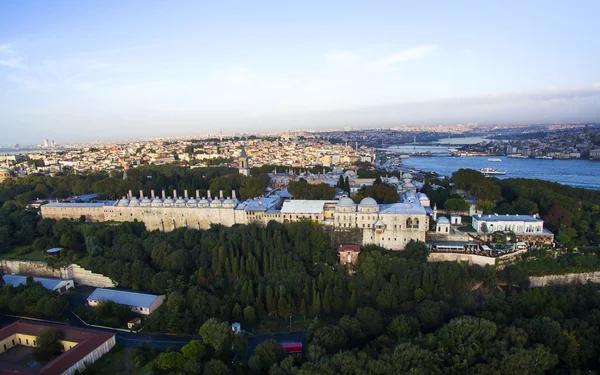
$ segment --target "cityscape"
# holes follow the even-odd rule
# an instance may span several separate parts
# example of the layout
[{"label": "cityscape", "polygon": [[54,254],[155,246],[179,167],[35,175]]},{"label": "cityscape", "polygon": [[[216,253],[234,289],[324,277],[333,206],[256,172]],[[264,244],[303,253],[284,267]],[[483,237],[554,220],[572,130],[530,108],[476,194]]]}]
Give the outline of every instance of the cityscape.
[{"label": "cityscape", "polygon": [[100,4],[63,1],[45,4],[27,0],[0,5],[0,266],[0,375],[54,375],[95,374],[126,375],[475,374],[537,374],[596,373],[600,372],[600,78],[598,74],[598,3],[496,2],[463,4],[388,2],[384,4],[340,3],[201,3],[182,0]]}]

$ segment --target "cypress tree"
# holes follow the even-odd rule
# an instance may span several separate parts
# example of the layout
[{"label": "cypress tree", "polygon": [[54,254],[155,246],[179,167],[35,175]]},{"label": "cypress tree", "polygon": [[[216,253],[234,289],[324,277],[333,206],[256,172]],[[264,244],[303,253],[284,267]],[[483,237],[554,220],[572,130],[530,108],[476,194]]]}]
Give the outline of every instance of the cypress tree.
[{"label": "cypress tree", "polygon": [[321,314],[321,301],[319,293],[316,293],[315,302],[314,300],[313,307],[313,314],[317,315],[317,316]]},{"label": "cypress tree", "polygon": [[255,300],[254,289],[253,284],[250,280],[247,290],[248,298],[248,304],[250,305],[254,304]]},{"label": "cypress tree", "polygon": [[302,317],[306,317],[307,309],[306,305],[305,298],[302,298],[300,303],[299,310]]},{"label": "cypress tree", "polygon": [[242,285],[240,296],[241,303],[245,306],[249,304],[248,297],[248,287],[247,282],[244,282]]},{"label": "cypress tree", "polygon": [[276,305],[275,298],[273,295],[273,291],[270,285],[268,287],[267,285],[266,296],[266,306],[269,314],[273,313],[276,309]]},{"label": "cypress tree", "polygon": [[327,286],[323,297],[322,304],[323,310],[326,314],[330,314],[332,309],[332,298],[331,287]]},{"label": "cypress tree", "polygon": [[303,299],[306,301],[310,301],[311,293],[310,287],[309,280],[307,277],[305,280],[305,284],[303,292]]},{"label": "cypress tree", "polygon": [[357,297],[356,292],[357,291],[353,290],[350,298],[348,302],[348,308],[349,312],[353,313],[356,311],[357,305]]}]

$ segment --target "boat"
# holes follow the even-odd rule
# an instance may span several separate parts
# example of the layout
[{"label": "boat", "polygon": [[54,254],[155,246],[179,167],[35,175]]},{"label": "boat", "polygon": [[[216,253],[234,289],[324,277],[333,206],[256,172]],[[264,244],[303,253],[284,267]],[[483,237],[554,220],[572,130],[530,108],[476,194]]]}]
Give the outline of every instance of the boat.
[{"label": "boat", "polygon": [[550,156],[536,156],[535,159],[551,160],[555,159],[554,158]]},{"label": "boat", "polygon": [[497,170],[494,168],[487,167],[485,168],[481,168],[479,172],[487,176],[492,175],[505,175],[506,173],[505,171],[501,171]]},{"label": "boat", "polygon": [[488,161],[493,162],[501,162],[502,160],[498,158],[488,158]]},{"label": "boat", "polygon": [[519,154],[510,154],[506,156],[509,158],[514,158],[525,159],[529,158],[528,156]]}]

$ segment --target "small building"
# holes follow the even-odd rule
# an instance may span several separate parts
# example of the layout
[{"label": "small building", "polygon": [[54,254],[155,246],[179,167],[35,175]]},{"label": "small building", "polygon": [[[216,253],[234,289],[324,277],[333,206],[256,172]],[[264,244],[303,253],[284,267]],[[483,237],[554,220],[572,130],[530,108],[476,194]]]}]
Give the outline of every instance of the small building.
[{"label": "small building", "polygon": [[[73,327],[65,325],[25,320],[20,320],[0,329],[0,374],[23,375],[71,375],[82,372],[91,364],[110,351],[116,342],[114,333]],[[34,359],[28,360],[26,356],[17,362],[11,353],[22,355],[29,348],[17,348],[21,347],[35,347],[37,340],[41,333],[51,329],[60,331],[64,337],[60,340],[61,348],[61,353],[40,368],[33,368],[28,364]],[[4,360],[8,356],[9,360]]]},{"label": "small building", "polygon": [[[55,291],[61,294],[65,292],[70,289],[74,289],[74,281],[69,279],[48,278],[42,277],[32,277],[33,281],[41,283],[44,288]],[[15,287],[21,285],[27,284],[27,276],[21,275],[3,275],[2,278],[5,284],[9,284]]]},{"label": "small building", "polygon": [[241,324],[238,322],[234,322],[231,327],[232,327],[232,330],[233,334],[241,334],[242,332],[241,328]]},{"label": "small building", "polygon": [[113,289],[97,288],[87,299],[88,306],[95,307],[102,301],[111,301],[120,304],[129,306],[133,312],[145,315],[149,315],[163,303],[166,297],[165,295],[157,295],[133,292]]},{"label": "small building", "polygon": [[450,220],[451,224],[454,225],[462,225],[462,217],[459,215],[451,215]]},{"label": "small building", "polygon": [[280,347],[282,351],[286,354],[293,354],[302,353],[303,347],[303,346],[302,342],[287,342],[283,343],[280,343]]},{"label": "small building", "polygon": [[135,326],[141,324],[141,318],[137,317],[128,321],[127,324],[128,329],[132,329]]},{"label": "small building", "polygon": [[338,250],[340,262],[341,265],[349,264],[354,265],[356,264],[358,257],[360,253],[360,245],[350,244],[343,244],[339,246]]},{"label": "small building", "polygon": [[56,257],[60,256],[60,251],[63,249],[58,247],[57,248],[53,248],[46,250],[46,255],[49,256]]},{"label": "small building", "polygon": [[450,233],[451,227],[451,225],[449,219],[443,216],[439,216],[437,220],[436,225],[436,233],[441,233],[446,234]]}]

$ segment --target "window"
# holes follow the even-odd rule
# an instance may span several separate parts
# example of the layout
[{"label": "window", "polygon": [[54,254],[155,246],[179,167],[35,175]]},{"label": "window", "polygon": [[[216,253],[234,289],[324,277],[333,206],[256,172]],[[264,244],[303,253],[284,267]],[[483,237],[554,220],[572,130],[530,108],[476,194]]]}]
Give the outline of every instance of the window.
[{"label": "window", "polygon": [[26,344],[29,345],[29,342],[27,338],[26,340]]}]

